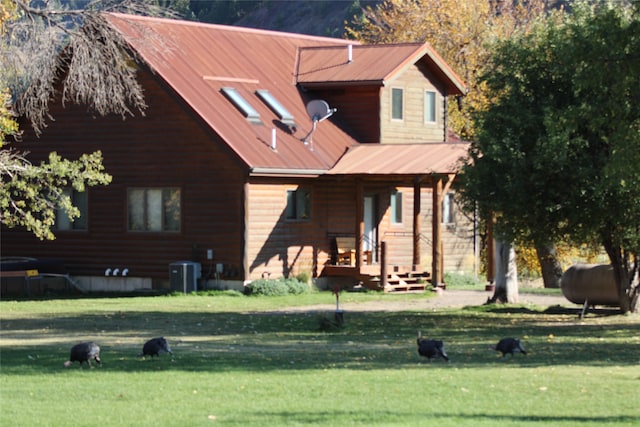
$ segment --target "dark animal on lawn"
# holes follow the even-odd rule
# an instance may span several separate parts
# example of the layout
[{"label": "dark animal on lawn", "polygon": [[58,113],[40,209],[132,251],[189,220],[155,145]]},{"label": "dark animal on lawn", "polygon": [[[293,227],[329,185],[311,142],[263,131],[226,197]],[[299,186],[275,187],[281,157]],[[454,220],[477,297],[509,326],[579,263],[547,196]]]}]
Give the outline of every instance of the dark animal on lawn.
[{"label": "dark animal on lawn", "polygon": [[64,364],[65,367],[69,367],[74,362],[79,362],[81,367],[85,361],[92,368],[91,359],[95,360],[97,364],[101,364],[101,360],[99,356],[100,350],[99,346],[92,342],[83,342],[85,343],[80,343],[73,346],[70,351],[70,355],[69,359]]},{"label": "dark animal on lawn", "polygon": [[506,354],[511,354],[512,357],[515,352],[519,352],[526,355],[526,351],[520,341],[520,340],[513,338],[502,338],[496,345],[491,347],[491,349],[498,351],[502,353],[502,357],[504,358]]},{"label": "dark animal on lawn", "polygon": [[418,348],[418,352],[421,356],[426,357],[429,361],[434,357],[443,357],[448,363],[449,359],[445,350],[443,341],[439,340],[433,340],[424,338],[423,339],[419,330],[417,341]]},{"label": "dark animal on lawn", "polygon": [[165,352],[173,355],[170,347],[167,341],[164,337],[158,337],[150,340],[145,343],[143,347],[142,353],[137,356],[141,357],[149,355],[150,357],[157,356],[162,352]]}]

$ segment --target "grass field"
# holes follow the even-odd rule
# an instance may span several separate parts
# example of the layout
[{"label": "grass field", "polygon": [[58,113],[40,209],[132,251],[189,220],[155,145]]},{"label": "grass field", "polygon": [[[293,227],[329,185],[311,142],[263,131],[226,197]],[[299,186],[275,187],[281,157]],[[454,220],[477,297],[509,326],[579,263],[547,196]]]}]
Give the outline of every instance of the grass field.
[{"label": "grass field", "polygon": [[[344,328],[333,332],[319,331],[320,319],[334,314],[315,310],[314,305],[334,302],[329,292],[294,297],[194,296],[59,299],[46,301],[0,301],[1,338],[0,343],[0,426],[235,426],[323,425],[338,426],[367,425],[422,426],[640,426],[640,318],[601,312],[578,321],[576,310],[523,306],[472,307],[429,311],[346,311]],[[103,365],[96,368],[62,367],[72,343],[92,339],[101,346]],[[431,337],[444,339],[452,362],[428,361],[417,355],[415,339],[418,328]],[[173,347],[174,355],[147,360],[137,357],[146,338],[164,335]],[[521,337],[529,354],[502,359],[488,347],[504,336]],[[407,301],[427,295],[383,295],[375,294],[343,294],[340,301]],[[293,306],[309,306],[308,310],[288,310]]]}]

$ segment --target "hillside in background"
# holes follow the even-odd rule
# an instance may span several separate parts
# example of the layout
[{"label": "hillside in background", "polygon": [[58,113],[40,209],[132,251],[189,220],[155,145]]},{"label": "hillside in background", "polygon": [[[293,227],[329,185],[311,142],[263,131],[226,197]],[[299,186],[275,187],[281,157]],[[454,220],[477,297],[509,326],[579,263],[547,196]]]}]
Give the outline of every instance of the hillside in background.
[{"label": "hillside in background", "polygon": [[[213,1],[191,0],[188,4],[188,8],[183,10],[185,18],[204,22],[247,27],[304,34],[344,38],[345,21],[351,25],[355,16],[361,17],[364,8],[368,6],[374,8],[384,0],[313,0],[309,1],[297,0],[217,0]],[[571,0],[547,0],[547,7],[552,8],[563,8],[570,11]],[[186,5],[178,0],[173,0],[174,6]]]},{"label": "hillside in background", "polygon": [[354,1],[334,0],[332,1],[264,1],[260,7],[233,23],[233,25],[305,34],[342,38],[344,35],[345,21],[350,22],[354,16],[363,14],[361,9],[369,5],[374,6],[382,1]]},{"label": "hillside in background", "polygon": [[362,9],[367,6],[375,7],[382,0],[329,0],[307,1],[291,0],[287,1],[279,0],[246,1],[236,0],[210,1],[199,1],[193,0],[187,3],[176,1],[168,3],[174,8],[186,19],[203,22],[247,27],[304,34],[342,38],[344,35],[345,21],[350,23],[354,17],[362,15]]}]

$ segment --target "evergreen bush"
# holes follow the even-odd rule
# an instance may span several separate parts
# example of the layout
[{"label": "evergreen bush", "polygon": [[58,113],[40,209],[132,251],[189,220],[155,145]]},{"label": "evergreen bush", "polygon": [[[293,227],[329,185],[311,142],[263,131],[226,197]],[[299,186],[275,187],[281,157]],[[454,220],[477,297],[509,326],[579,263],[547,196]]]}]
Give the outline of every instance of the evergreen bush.
[{"label": "evergreen bush", "polygon": [[291,278],[286,279],[282,278],[280,279],[261,279],[255,280],[248,284],[245,289],[245,294],[250,295],[277,296],[282,296],[292,294],[300,294],[310,292],[309,286],[305,283],[301,282],[297,279]]}]

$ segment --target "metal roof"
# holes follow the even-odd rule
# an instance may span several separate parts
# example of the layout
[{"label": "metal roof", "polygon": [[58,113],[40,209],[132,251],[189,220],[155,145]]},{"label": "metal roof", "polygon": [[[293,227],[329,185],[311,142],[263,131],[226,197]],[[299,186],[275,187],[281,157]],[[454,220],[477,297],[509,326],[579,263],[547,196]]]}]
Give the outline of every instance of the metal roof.
[{"label": "metal roof", "polygon": [[318,86],[333,86],[337,83],[344,84],[377,84],[381,86],[387,81],[392,79],[400,73],[407,67],[423,60],[431,70],[440,78],[447,88],[450,95],[460,95],[465,94],[467,90],[463,82],[435,51],[427,43],[404,43],[402,44],[330,46],[318,47],[305,47],[300,49],[300,58],[297,70],[297,79],[300,84],[307,87]]},{"label": "metal roof", "polygon": [[361,144],[350,148],[340,160],[327,174],[332,175],[405,175],[451,174],[457,172],[462,163],[467,162],[469,143],[425,143],[423,144]]},{"label": "metal roof", "polygon": [[[314,175],[330,169],[342,156],[348,148],[359,144],[329,118],[318,125],[313,135],[313,144],[306,145],[301,141],[310,131],[313,124],[306,111],[306,104],[312,100],[298,85],[301,71],[308,72],[306,82],[311,83],[308,77],[332,79],[324,72],[314,71],[320,59],[346,58],[347,45],[352,45],[355,52],[349,71],[336,74],[334,79],[367,80],[369,76],[387,78],[405,65],[422,59],[421,54],[429,61],[439,58],[426,44],[393,45],[377,48],[372,46],[363,50],[356,42],[339,39],[177,20],[120,14],[108,14],[108,20],[123,36],[146,65],[178,95],[246,164],[251,171],[261,174],[271,171],[293,175]],[[272,97],[293,117],[283,124],[276,111],[257,94],[257,90],[268,90]],[[443,61],[435,66],[445,78],[445,83],[463,87]],[[242,100],[231,101],[223,92],[222,88],[234,88],[234,98],[237,94]],[[243,111],[243,100],[260,116],[257,120],[252,110],[250,118]]]}]

